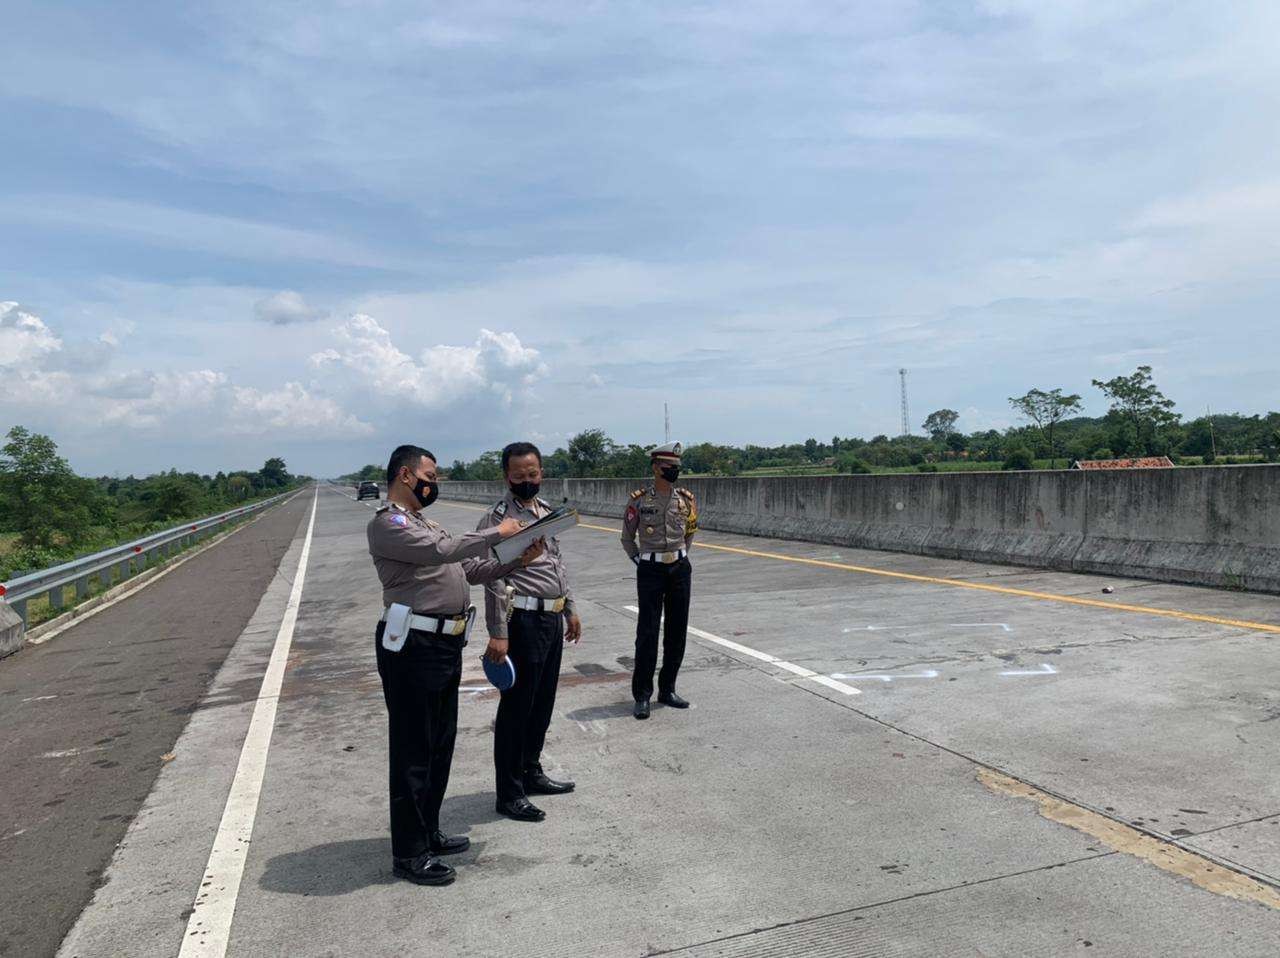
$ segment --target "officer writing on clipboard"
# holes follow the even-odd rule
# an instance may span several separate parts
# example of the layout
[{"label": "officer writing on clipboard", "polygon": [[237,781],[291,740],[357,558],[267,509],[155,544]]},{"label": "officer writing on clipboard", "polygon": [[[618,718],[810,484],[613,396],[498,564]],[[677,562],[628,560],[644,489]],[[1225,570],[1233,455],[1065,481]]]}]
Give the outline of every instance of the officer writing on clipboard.
[{"label": "officer writing on clipboard", "polygon": [[485,555],[494,544],[517,533],[523,524],[511,517],[486,530],[454,537],[421,513],[438,497],[437,466],[434,455],[421,447],[406,445],[395,448],[387,465],[387,505],[378,510],[367,526],[368,548],[382,586],[384,613],[375,631],[375,650],[389,721],[389,771],[390,825],[394,874],[419,884],[442,885],[454,881],[455,870],[437,857],[467,850],[469,839],[444,835],[438,818],[449,777],[457,729],[458,692],[462,667],[461,653],[475,609],[469,606],[468,578],[479,583],[541,556],[542,543],[535,543],[512,564],[478,563],[470,576],[463,571],[462,560]]},{"label": "officer writing on clipboard", "polygon": [[[536,822],[545,819],[545,813],[529,801],[529,794],[555,795],[573,791],[574,782],[551,780],[541,767],[541,754],[554,707],[564,642],[578,643],[581,629],[559,544],[553,536],[539,557],[487,582],[485,589],[485,619],[490,640],[485,655],[495,663],[509,657],[515,668],[515,684],[501,693],[495,724],[496,811],[515,820]],[[509,491],[479,522],[478,533],[517,517],[527,526],[552,513],[552,506],[538,497],[542,476],[541,452],[532,443],[518,442],[504,447],[501,460]]]}]

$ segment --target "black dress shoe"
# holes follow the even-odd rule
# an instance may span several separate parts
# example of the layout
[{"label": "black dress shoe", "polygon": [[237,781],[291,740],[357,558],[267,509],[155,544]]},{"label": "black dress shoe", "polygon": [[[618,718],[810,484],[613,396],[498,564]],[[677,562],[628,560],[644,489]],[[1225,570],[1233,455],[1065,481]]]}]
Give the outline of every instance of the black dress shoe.
[{"label": "black dress shoe", "polygon": [[650,715],[650,703],[648,699],[636,700],[633,712],[635,718],[639,720],[649,719]]},{"label": "black dress shoe", "polygon": [[430,841],[431,853],[436,856],[457,854],[466,851],[470,846],[469,838],[465,836],[448,836],[437,830],[431,834]]},{"label": "black dress shoe", "polygon": [[536,766],[525,773],[523,781],[524,788],[527,794],[539,794],[548,795],[563,794],[571,792],[575,789],[575,783],[570,781],[557,781],[546,776],[541,767]]},{"label": "black dress shoe", "polygon": [[393,858],[393,873],[397,876],[421,885],[446,885],[455,881],[456,873],[452,867],[440,861],[429,853],[413,858]]},{"label": "black dress shoe", "polygon": [[687,709],[691,704],[673,691],[668,692],[660,692],[658,698],[659,702],[669,707],[680,709]]},{"label": "black dress shoe", "polygon": [[535,806],[524,796],[507,802],[497,801],[495,807],[497,812],[510,818],[520,821],[539,822],[545,819],[545,812]]}]

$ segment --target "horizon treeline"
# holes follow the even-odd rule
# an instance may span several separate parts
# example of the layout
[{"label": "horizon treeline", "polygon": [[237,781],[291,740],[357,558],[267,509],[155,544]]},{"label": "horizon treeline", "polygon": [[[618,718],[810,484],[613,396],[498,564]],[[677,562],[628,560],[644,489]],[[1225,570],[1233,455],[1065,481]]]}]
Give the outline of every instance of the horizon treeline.
[{"label": "horizon treeline", "polygon": [[10,578],[17,572],[45,567],[173,526],[184,521],[204,517],[299,485],[309,477],[291,476],[282,457],[268,458],[259,470],[237,470],[210,475],[173,469],[143,477],[85,477],[76,474],[51,438],[18,426],[9,429],[0,459],[0,579]]},{"label": "horizon treeline", "polygon": [[[824,467],[840,473],[916,467],[930,472],[940,464],[963,462],[988,463],[997,468],[1067,467],[1074,460],[1143,456],[1169,456],[1175,463],[1190,460],[1201,463],[1280,460],[1280,411],[1259,415],[1221,413],[1184,420],[1154,383],[1151,367],[1141,365],[1130,375],[1091,382],[1112,404],[1107,413],[1097,417],[1080,416],[1081,397],[1058,389],[1033,389],[1008,401],[1025,423],[1002,430],[956,431],[959,413],[946,408],[933,411],[922,422],[923,434],[863,438],[834,436],[828,441],[812,438],[778,446],[687,443],[683,457],[685,471],[692,474],[732,476],[759,470],[808,470]],[[576,434],[566,446],[544,453],[544,472],[548,478],[585,477],[637,477],[649,475],[648,446],[614,441],[602,429],[592,428]],[[447,478],[458,480],[502,479],[499,451],[488,451],[472,461],[457,460],[447,469]],[[349,478],[382,478],[383,467],[369,466]]]}]

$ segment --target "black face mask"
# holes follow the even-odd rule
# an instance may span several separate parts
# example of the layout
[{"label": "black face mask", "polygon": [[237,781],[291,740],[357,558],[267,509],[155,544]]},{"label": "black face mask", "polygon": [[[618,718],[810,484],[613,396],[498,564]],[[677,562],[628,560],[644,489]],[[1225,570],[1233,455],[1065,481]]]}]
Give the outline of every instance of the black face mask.
[{"label": "black face mask", "polygon": [[679,477],[680,471],[680,467],[675,465],[670,466],[664,466],[660,468],[660,473],[663,479],[670,483],[675,483]]},{"label": "black face mask", "polygon": [[510,487],[513,493],[519,500],[527,502],[533,500],[537,495],[540,489],[540,483],[528,481],[523,481],[518,483],[511,483]]},{"label": "black face mask", "polygon": [[420,508],[425,508],[432,504],[437,499],[439,492],[439,487],[437,482],[429,482],[419,478],[413,489],[414,496],[420,503]]}]

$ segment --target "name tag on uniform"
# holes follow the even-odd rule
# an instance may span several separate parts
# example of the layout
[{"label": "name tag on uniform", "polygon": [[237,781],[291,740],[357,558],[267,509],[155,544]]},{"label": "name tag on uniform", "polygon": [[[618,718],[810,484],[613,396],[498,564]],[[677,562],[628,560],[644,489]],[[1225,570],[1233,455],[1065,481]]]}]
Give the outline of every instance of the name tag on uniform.
[{"label": "name tag on uniform", "polygon": [[385,626],[381,641],[384,648],[392,652],[398,652],[403,648],[410,630],[410,619],[412,615],[412,609],[408,606],[394,602],[388,609],[385,615]]}]

